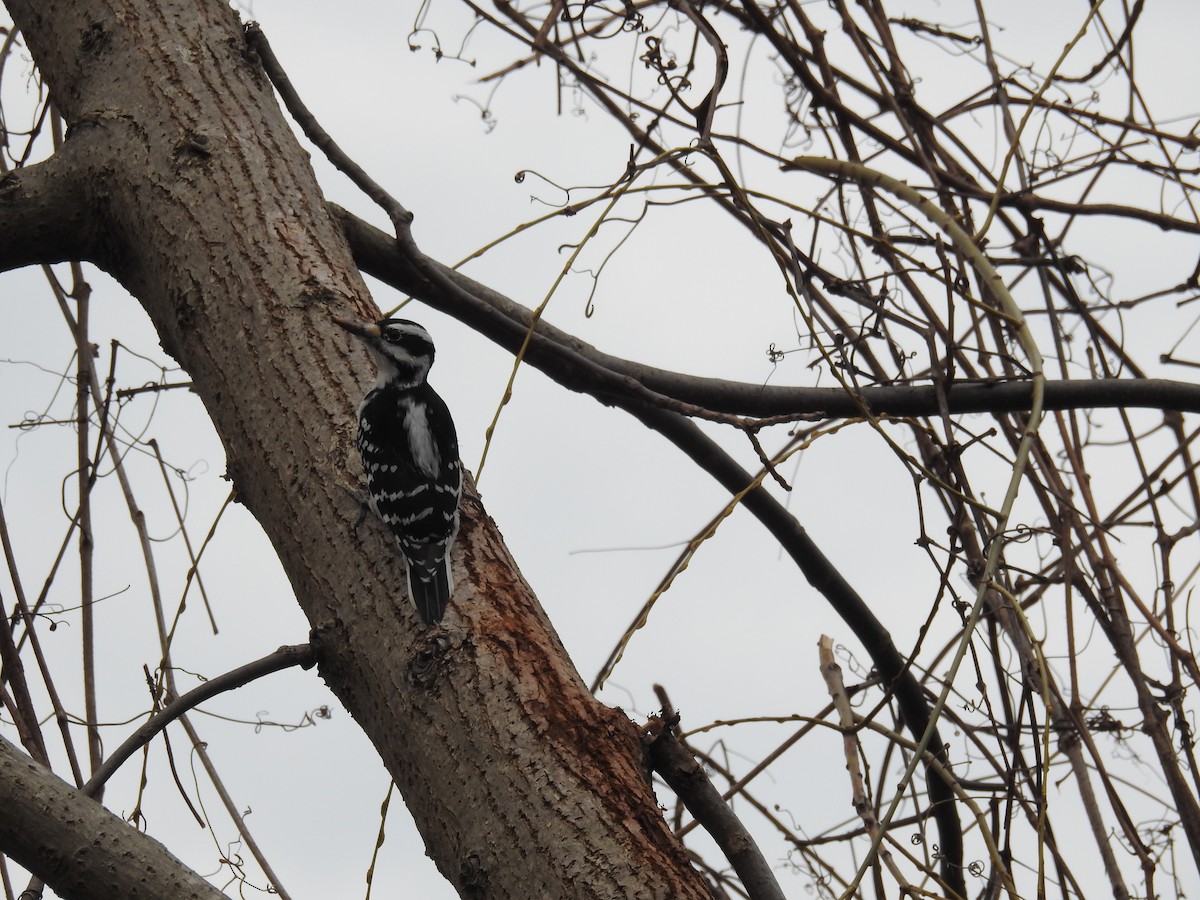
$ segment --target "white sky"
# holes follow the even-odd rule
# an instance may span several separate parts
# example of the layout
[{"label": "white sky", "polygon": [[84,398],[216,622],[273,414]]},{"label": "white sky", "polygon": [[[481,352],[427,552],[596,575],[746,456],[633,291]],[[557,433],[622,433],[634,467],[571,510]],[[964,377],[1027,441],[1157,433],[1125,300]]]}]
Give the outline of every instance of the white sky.
[{"label": "white sky", "polygon": [[[581,115],[554,116],[554,74],[548,66],[507,81],[490,101],[497,122],[489,131],[471,101],[489,97],[472,79],[504,64],[510,48],[480,32],[468,47],[479,67],[442,60],[406,48],[417,3],[256,0],[242,15],[259,20],[306,102],[338,142],[416,215],[414,233],[425,252],[451,263],[547,208],[561,192],[515,173],[531,169],[562,185],[604,185],[623,168],[630,140],[584,100]],[[588,681],[685,542],[725,503],[723,492],[672,448],[629,419],[524,370],[497,432],[481,483],[484,501],[583,675]],[[656,709],[652,684],[665,684],[689,728],[725,718],[813,713],[826,701],[815,658],[817,635],[831,633],[866,669],[870,664],[849,633],[749,516],[739,511],[697,557],[631,644],[602,698],[639,718]],[[756,382],[813,383],[807,354],[795,353],[776,371],[766,356],[767,346],[797,347],[799,326],[775,275],[721,217],[693,205],[650,222],[606,268],[590,319],[583,314],[590,281],[574,276],[549,305],[548,319],[606,351],[671,368]],[[197,727],[284,884],[295,897],[360,897],[388,779],[372,749],[314,673],[287,672],[215,701],[206,709],[233,718],[294,722],[327,703],[333,718],[287,733],[197,716]],[[911,644],[928,608],[928,569],[911,545],[917,535],[908,473],[888,450],[865,434],[845,433],[808,451],[784,470],[796,488],[789,501],[802,522],[883,618],[902,650]],[[202,573],[222,632],[213,638],[193,593],[175,651],[177,666],[209,677],[307,636],[307,626],[258,527],[237,507],[228,512]],[[158,659],[144,580],[115,479],[100,483],[97,501],[115,523],[99,535],[97,594],[125,591],[100,606],[102,719],[125,723],[147,705],[141,667]],[[59,490],[71,508],[74,434],[68,427],[0,434],[0,490],[28,593],[36,594],[65,527]],[[69,416],[70,394],[53,397],[71,347],[56,306],[37,270],[0,275],[0,418],[6,426],[44,408]],[[405,314],[427,325],[440,349],[431,380],[455,412],[466,464],[474,470],[511,365],[506,355],[453,320],[414,305]],[[148,396],[128,403],[120,421],[133,432],[147,422],[170,464],[190,473],[188,526],[194,542],[203,537],[228,490],[221,451],[196,398],[178,392],[163,398],[151,418]],[[761,793],[810,834],[852,814],[837,736],[808,738],[789,753]],[[1146,55],[1139,76],[1160,117],[1197,114],[1195,60],[1200,9],[1181,1],[1148,5],[1145,24],[1162,56]],[[517,237],[465,271],[530,307],[540,303],[566,257],[556,247],[587,230],[586,215]],[[213,836],[192,825],[155,745],[145,806],[149,830],[198,871],[210,873],[234,833],[201,775],[200,794],[217,827]],[[1091,254],[1099,246],[1127,296],[1147,292],[1194,266],[1197,242],[1106,240],[1104,222],[1088,221],[1077,230]],[[400,802],[393,800],[374,896],[439,899],[457,896],[434,869]],[[1081,21],[1084,4],[1007,3],[1017,25],[997,35],[1009,56],[1047,66]],[[141,309],[99,272],[87,270],[94,294],[92,332],[107,367],[109,337],[169,366]],[[154,461],[133,461],[169,603],[179,595],[186,567]],[[699,747],[725,738],[733,767],[744,772],[793,729],[765,724],[699,738]],[[70,613],[56,631],[43,631],[69,704],[78,704],[78,620]],[[386,220],[320,159],[313,160],[329,198],[383,226]],[[934,108],[963,93],[960,84],[935,77],[944,61],[932,51],[917,96]],[[971,4],[912,2],[892,15],[931,15],[969,24]],[[431,15],[447,47],[468,21],[452,0],[439,0]],[[107,795],[112,810],[126,813],[136,797],[136,767],[130,763]],[[117,376],[122,387],[156,379],[157,369],[122,355]],[[1130,332],[1130,344],[1157,355],[1165,331],[1153,326]],[[76,565],[70,557],[50,601],[71,607]],[[182,733],[171,742],[185,788],[197,794]],[[781,862],[787,850],[758,823],[768,860]],[[805,876],[780,873],[788,896],[808,896]],[[746,116],[770,115],[777,94],[757,106],[749,89]],[[402,299],[376,283],[376,301],[385,310]],[[123,723],[104,731],[110,749],[134,726]],[[1183,865],[1184,891],[1200,888],[1191,865]]]}]

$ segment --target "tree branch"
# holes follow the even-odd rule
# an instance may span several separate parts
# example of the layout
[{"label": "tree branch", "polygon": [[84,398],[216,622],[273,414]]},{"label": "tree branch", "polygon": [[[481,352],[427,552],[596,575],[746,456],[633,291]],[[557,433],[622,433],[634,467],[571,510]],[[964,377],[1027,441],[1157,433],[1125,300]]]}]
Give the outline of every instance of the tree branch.
[{"label": "tree branch", "polygon": [[[926,694],[894,643],[890,634],[869,606],[822,551],[799,522],[771,493],[761,486],[747,493],[743,505],[765,526],[813,586],[848,625],[871,656],[884,687],[894,693],[906,726],[918,739],[932,723]],[[623,407],[646,425],[666,437],[732,494],[742,490],[754,479],[694,422],[658,409]],[[932,766],[927,766],[928,789],[938,825],[943,859],[943,872],[948,884],[965,897],[962,879],[962,833],[950,786]],[[944,743],[935,726],[929,744],[930,754],[942,761],[947,760]]]},{"label": "tree branch", "polygon": [[[931,721],[925,695],[885,628],[865,602],[815,544],[800,524],[768,491],[760,487],[747,494],[745,504],[789,554],[807,578],[855,632],[875,661],[884,684],[894,691],[908,727],[919,737]],[[337,207],[331,207],[348,236],[353,252],[365,271],[470,325],[513,353],[523,345],[533,314],[508,298],[443,266],[441,271],[461,288],[450,298],[400,255],[394,239]],[[741,492],[754,479],[692,421],[678,413],[631,398],[602,394],[597,399],[624,409],[668,439],[732,493]],[[596,365],[612,365],[646,373],[648,368],[610,357],[539,320],[525,355],[527,361],[568,389],[591,394],[592,388],[578,368],[565,363],[559,351],[565,345],[573,354],[588,355]],[[931,771],[929,778],[948,884],[961,890],[962,833],[949,787]],[[935,730],[929,746],[939,749],[944,745]],[[694,380],[657,369],[668,380]],[[693,379],[713,385],[730,385],[715,379]],[[852,398],[839,390],[822,396],[842,395],[843,403]],[[748,392],[749,385],[735,385],[735,390]]]},{"label": "tree branch", "polygon": [[272,653],[207,681],[177,698],[133,732],[95,771],[82,790],[87,796],[95,796],[105,783],[130,756],[148,743],[171,723],[199,704],[219,694],[234,690],[262,677],[295,666],[310,669],[317,661],[314,646],[306,645],[282,646]]},{"label": "tree branch", "polygon": [[652,718],[644,728],[644,738],[653,770],[659,773],[695,818],[716,842],[735,871],[752,900],[785,900],[785,895],[765,858],[753,838],[705,773],[703,768],[680,742],[673,731],[679,719],[677,715],[668,716],[664,709],[664,717]]},{"label": "tree branch", "polygon": [[[378,314],[310,168],[226,2],[123,0],[119,12],[100,2],[9,0],[9,7],[65,118],[102,145],[81,181],[116,248],[105,256],[108,270],[143,303],[166,350],[186,369],[225,446],[228,474],[242,503],[262,523],[311,626],[322,635],[322,676],[369,736],[403,795],[439,870],[463,893],[701,898],[705,885],[664,823],[642,769],[643,755],[633,724],[588,693],[476,495],[464,496],[454,562],[459,578],[451,614],[438,629],[417,629],[403,594],[403,566],[397,549],[377,530],[353,533],[354,510],[341,493],[355,473],[352,412],[372,374],[366,352],[349,349],[332,313]],[[93,125],[94,109],[129,111]]]},{"label": "tree branch", "polygon": [[157,841],[126,823],[16,749],[12,744],[0,736],[0,833],[0,844],[5,854],[38,876],[66,900],[159,900],[168,896],[180,900],[223,900],[226,896],[173,856]]},{"label": "tree branch", "polygon": [[[819,416],[831,419],[860,416],[864,406],[875,415],[906,416],[935,416],[943,413],[938,391],[944,391],[945,411],[953,415],[1028,411],[1033,389],[1029,381],[993,381],[955,382],[947,386],[902,384],[866,387],[853,394],[838,388],[813,388],[753,384],[687,375],[609,355],[540,319],[524,359],[570,389],[591,394],[588,381],[566,363],[561,354],[567,350],[595,365],[635,380],[659,394],[715,412],[741,416]],[[451,296],[428,279],[399,252],[394,238],[332,203],[330,208],[340,224],[363,271],[466,323],[512,353],[518,351],[533,320],[532,312],[506,296],[442,264],[429,261],[464,292]],[[1145,408],[1200,413],[1200,385],[1163,379],[1047,380],[1044,409]]]},{"label": "tree branch", "polygon": [[28,265],[58,263],[70,260],[95,259],[97,242],[95,218],[88,215],[83,192],[78,189],[75,146],[68,142],[49,160],[0,175],[0,271],[7,271]]}]

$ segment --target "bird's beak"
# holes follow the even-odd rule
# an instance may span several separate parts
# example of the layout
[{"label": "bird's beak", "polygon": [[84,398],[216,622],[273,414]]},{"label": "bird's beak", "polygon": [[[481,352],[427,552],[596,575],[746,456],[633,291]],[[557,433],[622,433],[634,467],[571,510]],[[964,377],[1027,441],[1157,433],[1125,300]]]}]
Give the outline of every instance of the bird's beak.
[{"label": "bird's beak", "polygon": [[362,338],[375,339],[379,338],[381,334],[379,327],[375,324],[334,315],[332,318],[335,323],[352,334]]}]

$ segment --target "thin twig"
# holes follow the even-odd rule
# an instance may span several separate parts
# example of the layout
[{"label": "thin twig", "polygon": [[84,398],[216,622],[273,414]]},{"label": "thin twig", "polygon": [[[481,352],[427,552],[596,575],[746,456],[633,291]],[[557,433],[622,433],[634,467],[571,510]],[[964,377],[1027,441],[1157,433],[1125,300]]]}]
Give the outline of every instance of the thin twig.
[{"label": "thin twig", "polygon": [[170,724],[198,705],[216,696],[236,689],[273,673],[296,666],[309,670],[316,662],[315,650],[310,644],[281,647],[272,653],[207,681],[181,696],[170,700],[165,707],[137,729],[110,755],[81,789],[89,796],[97,796],[105,783],[127,759],[139,749],[149,744],[151,740]]},{"label": "thin twig", "polygon": [[[11,540],[3,503],[0,499],[0,543],[16,596],[15,610],[24,625],[24,637],[28,637],[45,688],[53,709],[75,784],[80,785],[85,781],[70,730],[70,721],[52,676],[49,664],[41,645],[33,615],[28,606]],[[0,646],[4,647],[0,655],[6,659],[4,678],[20,677],[20,644],[14,644],[9,620],[0,610]],[[16,662],[10,675],[9,653]],[[41,747],[43,758],[38,761],[45,762],[45,748]],[[38,753],[30,753],[37,759]]]},{"label": "thin twig", "polygon": [[[144,515],[138,504],[113,432],[110,427],[104,436],[119,484],[142,552],[160,645],[161,659],[159,668],[169,696],[178,696],[170,652],[170,639],[167,629],[161,591],[154,554]],[[285,900],[290,900],[290,896],[267,859],[232,798],[225,788],[207,752],[207,747],[184,713],[179,720],[219,795],[228,815],[235,825],[247,848],[271,883],[274,890]],[[90,387],[93,400],[99,406],[101,395],[101,386],[93,369]]]},{"label": "thin twig", "polygon": [[[841,668],[834,657],[832,638],[822,634],[818,643],[820,664],[819,668],[837,712],[843,738],[843,749],[852,789],[852,805],[863,822],[866,833],[874,840],[880,837],[881,828],[868,794],[859,759],[860,753],[853,713],[841,674]],[[899,884],[901,895],[911,895],[915,891],[899,868],[888,849],[880,844],[879,857]]]},{"label": "thin twig", "polygon": [[310,141],[380,207],[384,210],[397,228],[412,222],[412,214],[384,189],[360,166],[345,154],[306,106],[273,51],[267,38],[258,23],[250,22],[245,27],[245,37],[249,46],[257,55],[264,71],[278,92],[285,106]]},{"label": "thin twig", "polygon": [[[157,441],[153,439],[146,441],[159,465],[160,472],[171,503],[180,535],[183,539],[189,560],[189,568],[183,594],[175,618],[176,624],[186,602],[187,591],[194,579],[198,589],[214,636],[219,632],[211,605],[209,601],[199,569],[199,555],[193,548],[181,508],[175,494],[166,464]],[[173,622],[171,633],[175,630]]]}]

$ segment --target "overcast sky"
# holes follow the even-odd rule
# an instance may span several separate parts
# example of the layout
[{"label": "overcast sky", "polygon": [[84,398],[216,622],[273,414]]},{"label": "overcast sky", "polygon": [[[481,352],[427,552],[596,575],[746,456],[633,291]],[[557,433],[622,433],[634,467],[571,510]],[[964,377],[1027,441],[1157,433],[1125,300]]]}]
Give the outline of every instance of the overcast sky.
[{"label": "overcast sky", "polygon": [[[257,0],[241,9],[261,24],[308,105],[338,142],[415,214],[414,236],[426,253],[451,264],[565,199],[559,186],[607,184],[623,170],[630,140],[587,101],[568,92],[559,116],[553,68],[531,66],[495,91],[475,79],[510,62],[517,45],[478,30],[462,53],[478,65],[434,58],[434,41],[455,47],[471,21],[451,0],[439,0],[409,51],[417,3]],[[483,499],[585,680],[590,681],[681,548],[726,503],[727,495],[672,448],[631,420],[523,369],[500,421],[480,483]],[[633,641],[601,697],[639,719],[656,709],[652,685],[666,685],[688,729],[720,719],[814,713],[826,702],[815,650],[822,632],[843,644],[847,681],[859,680],[871,665],[848,631],[749,515],[739,512],[722,526]],[[696,205],[649,220],[607,265],[595,296],[588,274],[572,275],[548,307],[547,319],[608,352],[667,368],[758,383],[817,383],[798,320],[778,278],[746,240]],[[284,883],[296,898],[361,896],[389,780],[371,747],[313,672],[287,672],[212,702],[206,709],[231,719],[295,724],[327,704],[332,715],[295,731],[196,716],[201,735]],[[796,487],[786,502],[884,620],[902,650],[911,645],[928,609],[930,571],[912,545],[917,536],[910,475],[888,448],[868,434],[845,433],[789,461],[784,473]],[[246,513],[236,505],[227,512],[201,571],[221,634],[213,636],[198,597],[191,593],[173,655],[180,668],[207,678],[307,636],[308,628],[266,540]],[[142,668],[159,658],[143,571],[115,478],[100,482],[96,502],[111,524],[98,537],[97,594],[113,594],[98,610],[106,747],[116,747],[148,706]],[[31,269],[0,276],[0,296],[8,324],[0,330],[0,419],[6,424],[71,415],[70,338],[42,274]],[[74,433],[67,427],[0,432],[0,490],[28,593],[36,594],[58,547],[73,500]],[[204,536],[228,492],[222,452],[196,397],[180,392],[133,398],[121,407],[121,427],[157,440],[185,500],[192,541]],[[511,367],[511,358],[454,320],[414,303],[403,314],[426,324],[439,349],[431,380],[455,413],[464,462],[474,471]],[[183,735],[174,733],[175,762],[186,791],[202,797],[216,831],[199,829],[172,785],[162,752],[152,752],[145,826],[198,872],[211,873],[236,836],[201,773],[197,790]],[[784,757],[764,795],[786,821],[810,835],[852,815],[837,735],[808,738]],[[1194,89],[1200,10],[1182,0],[1148,5],[1143,26],[1162,55],[1145,55],[1139,77],[1161,118],[1185,117],[1173,130],[1187,132],[1200,108]],[[558,245],[581,237],[591,221],[582,215],[513,238],[464,271],[532,308],[542,301],[566,259]],[[94,291],[92,334],[107,368],[110,338],[119,337],[118,385],[130,387],[157,380],[170,362],[139,306],[104,275],[87,268]],[[375,896],[440,899],[457,896],[430,863],[399,799],[392,799]],[[1086,13],[1085,3],[1008,3],[1009,26],[995,35],[1006,54],[1046,69]],[[1161,287],[1163,255],[1196,256],[1194,242],[1107,240],[1096,222],[1084,222],[1077,236],[1111,268],[1121,297]],[[156,461],[139,452],[128,460],[148,519],[169,604],[179,601],[187,566]],[[743,773],[792,731],[792,725],[761,725],[697,738]],[[63,675],[58,687],[79,709],[77,617],[64,611],[62,627],[42,633]],[[968,92],[943,70],[954,62],[931,50],[917,96],[936,110]],[[386,219],[313,153],[328,197],[385,228]],[[913,1],[888,12],[970,23],[973,3]],[[131,761],[105,800],[119,814],[135,805],[138,768]],[[49,600],[69,608],[78,582],[71,556]],[[1163,331],[1129,330],[1129,346],[1157,354]],[[767,115],[779,91],[764,68],[761,105],[747,104],[748,115]],[[755,819],[769,861],[782,862],[787,848]],[[788,896],[808,896],[806,876],[781,874]],[[386,311],[405,298],[374,282],[376,304]],[[25,81],[10,74],[3,86],[8,104]],[[767,357],[771,346],[798,351],[778,365]],[[750,449],[729,443],[748,466]],[[603,262],[598,250],[580,268]]]}]

